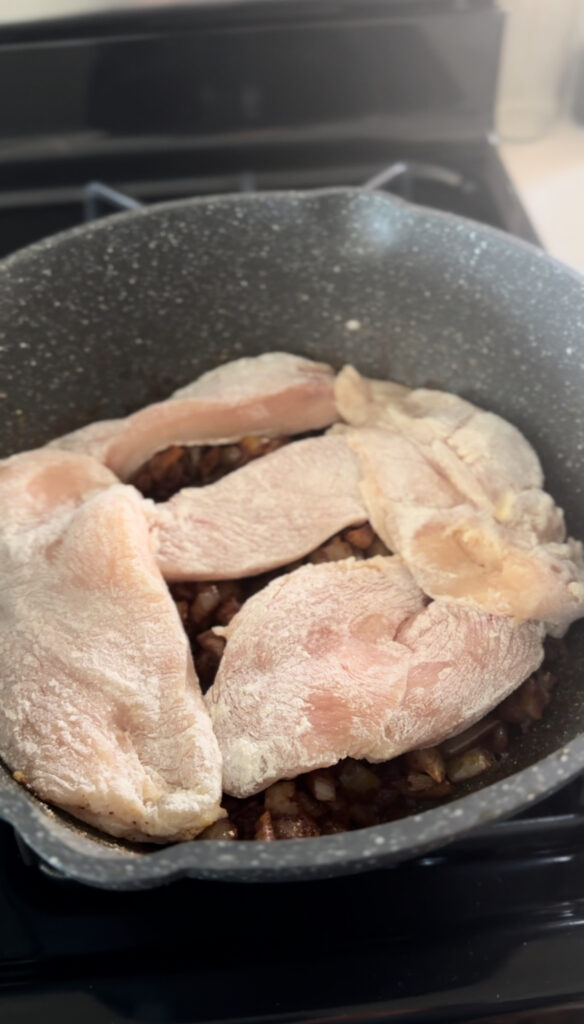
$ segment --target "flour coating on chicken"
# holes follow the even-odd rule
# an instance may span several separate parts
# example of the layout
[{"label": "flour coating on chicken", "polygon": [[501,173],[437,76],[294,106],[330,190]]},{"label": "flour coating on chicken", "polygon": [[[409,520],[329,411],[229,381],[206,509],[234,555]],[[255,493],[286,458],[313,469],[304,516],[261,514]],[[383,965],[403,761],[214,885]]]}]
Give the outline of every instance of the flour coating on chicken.
[{"label": "flour coating on chicken", "polygon": [[304,566],[274,582],[251,598],[226,628],[217,630],[228,639],[217,677],[206,698],[223,758],[223,785],[226,792],[241,798],[258,792],[277,780],[331,765],[346,757],[382,762],[408,750],[434,744],[474,723],[519,685],[543,660],[543,629],[538,623],[513,624],[510,619],[437,601],[429,604],[400,559],[378,557],[365,561],[348,560],[328,564]]},{"label": "flour coating on chicken", "polygon": [[168,400],[150,405],[123,419],[97,422],[51,442],[51,446],[91,455],[109,467],[119,478],[126,480],[154,453],[172,445],[222,444],[238,440],[247,435],[291,435],[328,426],[337,419],[333,390],[334,374],[329,366],[286,353],[267,353],[254,357],[245,357],[223,365],[205,374],[187,386],[174,392]]},{"label": "flour coating on chicken", "polygon": [[213,484],[202,487],[184,489],[167,502],[149,506],[147,513],[158,565],[166,579],[218,580],[239,578],[263,572],[300,559],[344,527],[365,521],[366,513],[360,489],[361,473],[359,460],[343,436],[327,436],[297,441],[243,467]]},{"label": "flour coating on chicken", "polygon": [[190,838],[221,816],[221,758],[196,678],[188,642],[174,604],[153,559],[141,498],[133,488],[120,485],[109,471],[88,456],[46,449],[0,462],[0,505],[6,512],[0,524],[0,753],[4,761],[36,794],[115,836],[156,842]]},{"label": "flour coating on chicken", "polygon": [[427,594],[523,620],[535,618],[546,622],[549,632],[561,637],[571,623],[584,615],[584,564],[580,543],[566,537],[563,514],[543,488],[543,476],[537,455],[516,427],[452,394],[421,389],[411,391],[364,379],[349,366],[340,373],[335,384],[339,410],[345,421],[353,426],[332,428],[343,432],[363,465],[362,493],[369,518],[384,542],[403,557],[417,582]]}]

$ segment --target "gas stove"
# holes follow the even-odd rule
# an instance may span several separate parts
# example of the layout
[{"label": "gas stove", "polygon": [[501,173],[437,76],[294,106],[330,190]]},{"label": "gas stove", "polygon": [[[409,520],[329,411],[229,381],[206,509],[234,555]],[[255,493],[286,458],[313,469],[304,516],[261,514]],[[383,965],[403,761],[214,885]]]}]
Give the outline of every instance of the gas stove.
[{"label": "gas stove", "polygon": [[[0,112],[0,252],[1,256],[57,231],[135,204],[228,191],[360,185],[387,189],[409,200],[475,218],[537,243],[537,239],[500,161],[490,132],[502,18],[490,0],[338,0],[334,3],[237,0],[76,17],[0,28],[0,89],[14,101]],[[321,1022],[337,1020],[483,1024],[576,1024],[584,1019],[584,782],[580,779],[513,820],[488,826],[465,840],[401,866],[352,878],[297,884],[254,886],[183,881],[153,892],[109,893],[73,885],[38,861],[5,824],[0,826],[0,1017],[7,1024],[57,1019],[61,1024],[135,1022]]]}]

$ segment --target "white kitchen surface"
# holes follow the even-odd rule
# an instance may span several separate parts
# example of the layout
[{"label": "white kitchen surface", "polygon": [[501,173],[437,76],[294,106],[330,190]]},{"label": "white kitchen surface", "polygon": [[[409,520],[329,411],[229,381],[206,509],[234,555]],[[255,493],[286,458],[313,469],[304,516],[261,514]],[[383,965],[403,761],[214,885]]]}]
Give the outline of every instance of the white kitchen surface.
[{"label": "white kitchen surface", "polygon": [[540,140],[528,142],[501,143],[500,150],[503,160],[536,230],[544,245],[552,255],[576,268],[584,274],[584,128],[568,123],[562,123]]}]

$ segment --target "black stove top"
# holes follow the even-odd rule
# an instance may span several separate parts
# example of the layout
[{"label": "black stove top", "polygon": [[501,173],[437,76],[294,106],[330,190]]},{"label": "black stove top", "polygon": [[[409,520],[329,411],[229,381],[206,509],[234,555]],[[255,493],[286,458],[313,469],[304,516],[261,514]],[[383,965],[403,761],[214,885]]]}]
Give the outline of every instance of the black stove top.
[{"label": "black stove top", "polygon": [[525,817],[499,824],[435,854],[398,867],[353,878],[312,883],[262,886],[183,882],[148,893],[113,893],[84,889],[45,873],[4,826],[0,831],[0,1012],[3,1023],[54,1020],[62,1024],[121,1022],[285,1021],[426,1022],[530,1021],[538,1024],[584,1020],[584,788],[579,780]]},{"label": "black stove top", "polygon": [[[226,2],[133,15],[0,29],[0,90],[13,101],[0,110],[0,255],[116,207],[107,185],[140,202],[238,190],[360,185],[388,188],[405,198],[475,218],[537,242],[490,138],[501,16],[489,0],[339,0],[335,3]],[[513,821],[491,825],[468,839],[411,863],[353,878],[290,885],[233,885],[184,881],[152,892],[112,893],[78,887],[50,873],[0,823],[0,1020],[5,1024],[155,1022],[377,1022],[565,1024],[584,1021],[584,784],[580,779]]]}]

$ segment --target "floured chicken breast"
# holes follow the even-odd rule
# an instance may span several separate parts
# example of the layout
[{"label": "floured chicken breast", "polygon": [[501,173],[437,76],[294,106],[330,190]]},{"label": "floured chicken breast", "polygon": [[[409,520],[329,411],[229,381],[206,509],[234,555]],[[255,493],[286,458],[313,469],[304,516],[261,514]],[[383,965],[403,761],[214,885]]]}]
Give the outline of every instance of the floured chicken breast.
[{"label": "floured chicken breast", "polygon": [[[345,366],[335,379],[335,394],[339,413],[344,421],[356,427],[374,427],[401,434],[420,446],[426,458],[457,488],[458,492],[473,503],[490,507],[498,502],[503,507],[507,494],[542,488],[543,474],[537,455],[527,440],[516,427],[497,415],[478,408],[455,394],[427,389],[410,389],[392,382],[369,380],[362,377],[353,367]],[[564,528],[560,510],[556,510],[559,518],[558,529]]]},{"label": "floured chicken breast", "polygon": [[187,640],[176,609],[153,558],[141,498],[133,488],[121,486],[107,469],[88,456],[45,449],[13,457],[0,464],[0,506],[4,509],[0,526],[0,754],[12,771],[38,795],[108,833],[134,840],[164,841],[190,838],[221,817],[221,757],[198,685]]},{"label": "floured chicken breast", "polygon": [[51,442],[51,446],[91,455],[106,465],[122,480],[127,480],[151,455],[171,445],[192,444],[221,444],[235,441],[247,435],[290,435],[326,427],[338,419],[333,394],[334,375],[330,366],[286,353],[267,353],[256,357],[243,358],[221,366],[207,373],[189,385],[173,393],[167,401],[150,405],[123,419],[97,422]]},{"label": "floured chicken breast", "polygon": [[537,455],[519,431],[501,418],[478,409],[454,395],[420,389],[413,391],[363,379],[351,368],[345,368],[336,381],[339,409],[344,419],[356,427],[345,432],[350,445],[359,456],[363,467],[363,494],[369,518],[386,544],[403,557],[419,585],[429,596],[446,598],[523,620],[534,618],[543,620],[554,635],[561,636],[573,621],[584,615],[584,563],[580,544],[566,537],[562,512],[542,489],[543,476]]},{"label": "floured chicken breast", "polygon": [[365,521],[366,515],[360,489],[361,473],[359,459],[349,446],[345,437],[341,435],[306,439],[281,448],[205,487],[183,489],[168,502],[150,505],[147,513],[158,565],[167,580],[208,580],[235,579],[272,569],[303,557],[340,529]]},{"label": "floured chicken breast", "polygon": [[435,744],[475,722],[513,690],[540,665],[543,657],[543,627],[533,621],[516,627],[510,619],[437,601],[429,605],[400,558],[375,557],[367,561],[349,560],[327,564],[304,566],[278,579],[250,599],[226,628],[215,630],[228,640],[215,682],[205,697],[223,756],[223,790],[241,798],[259,792],[277,780],[334,764],[345,756],[382,762],[414,748]]},{"label": "floured chicken breast", "polygon": [[[507,749],[511,729],[541,716],[555,681],[542,662],[544,630],[560,635],[584,610],[584,566],[580,545],[566,537],[562,512],[543,489],[542,469],[532,447],[512,425],[454,395],[363,378],[348,366],[335,379],[331,367],[284,353],[270,353],[221,366],[163,401],[120,420],[93,424],[46,447],[0,462],[0,754],[16,777],[41,796],[116,837],[161,842],[194,838],[287,838],[373,824],[410,811],[412,793],[441,800],[458,780],[476,777]],[[506,701],[487,724],[490,748],[460,735],[502,701]],[[354,801],[359,774],[378,794],[366,813]],[[329,427],[328,434],[288,443],[292,435]],[[190,645],[203,683],[212,687],[203,701]],[[407,753],[399,762],[374,769],[358,762],[382,763]],[[229,818],[220,807],[222,771]]]},{"label": "floured chicken breast", "polygon": [[17,550],[19,562],[25,563],[30,545],[35,544],[34,529],[47,530],[49,538],[53,532],[62,532],[62,518],[68,515],[92,495],[119,482],[113,473],[90,457],[67,452],[53,451],[46,448],[18,454],[0,461],[0,506],[2,510],[0,521],[0,554],[4,557]]}]

